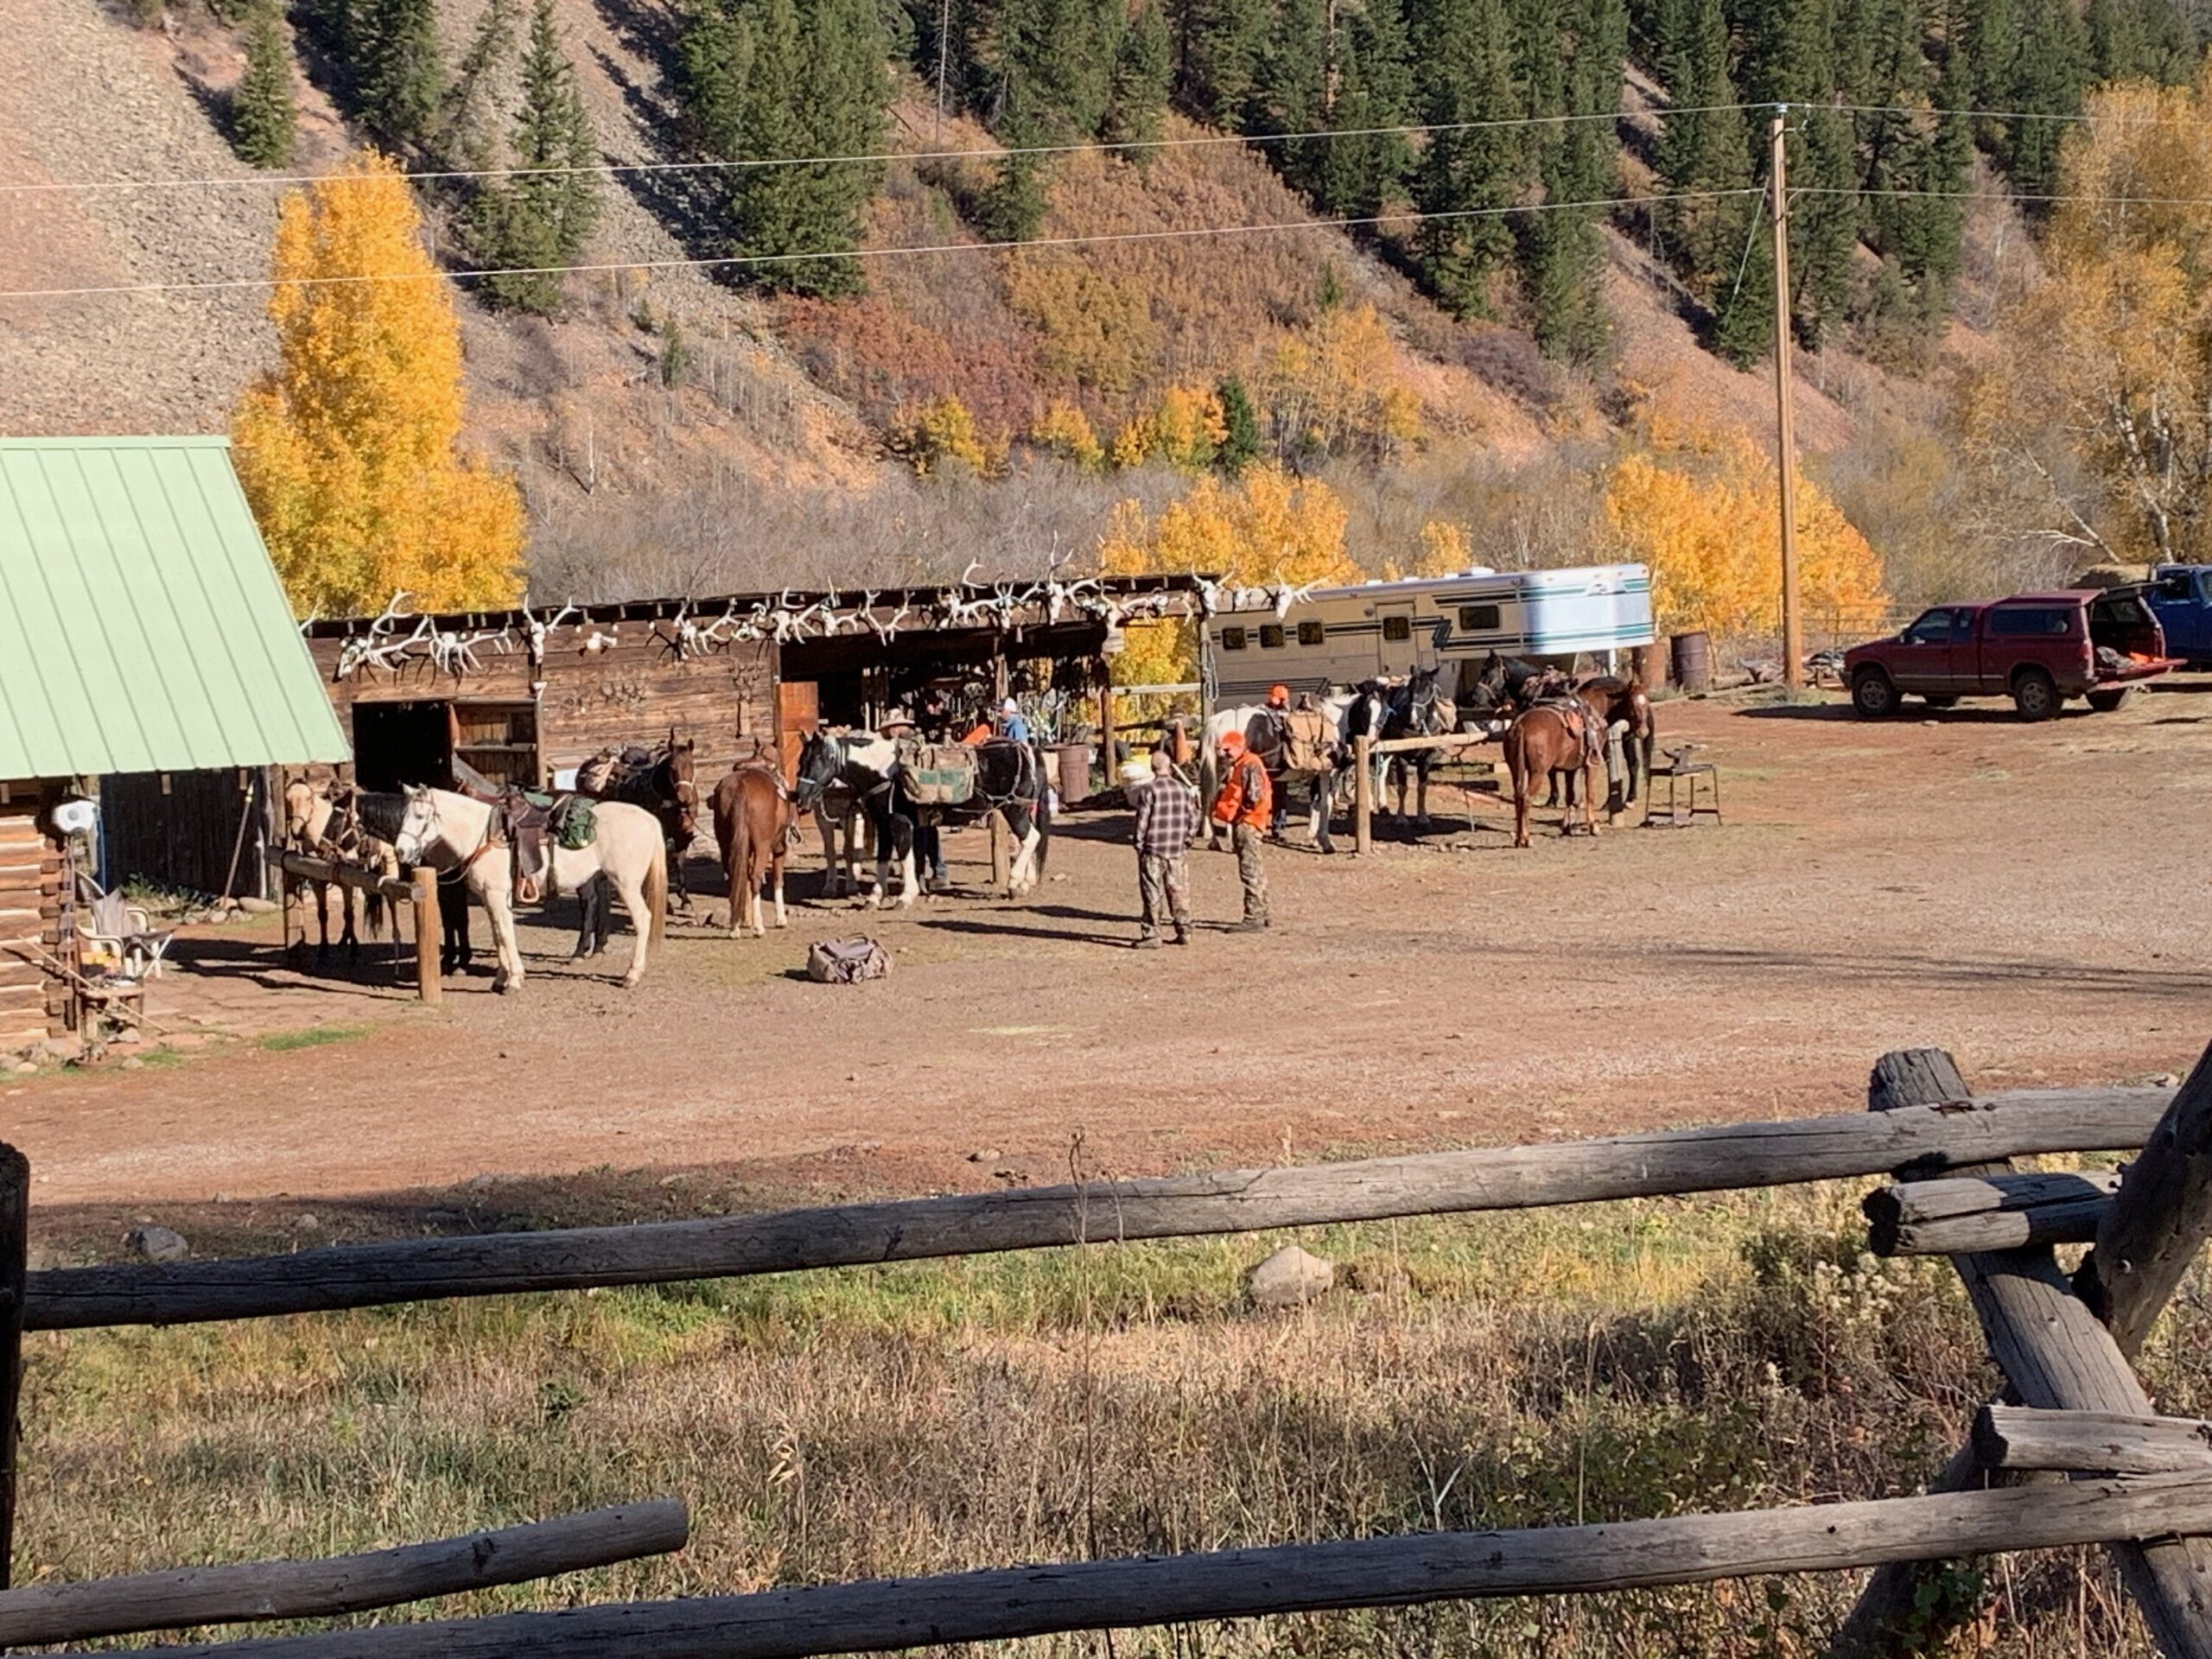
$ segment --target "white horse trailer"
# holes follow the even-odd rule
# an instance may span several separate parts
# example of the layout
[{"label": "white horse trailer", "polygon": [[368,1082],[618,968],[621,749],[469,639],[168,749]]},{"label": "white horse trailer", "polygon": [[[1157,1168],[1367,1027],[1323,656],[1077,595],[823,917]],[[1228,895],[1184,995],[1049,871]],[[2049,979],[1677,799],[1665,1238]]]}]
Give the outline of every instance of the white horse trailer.
[{"label": "white horse trailer", "polygon": [[1216,708],[1261,702],[1274,683],[1321,696],[1373,679],[1401,679],[1417,670],[1485,659],[1492,652],[1522,658],[1569,659],[1584,652],[1611,661],[1613,653],[1655,641],[1649,571],[1640,563],[1503,573],[1478,569],[1459,575],[1316,589],[1287,606],[1217,612],[1204,622]]}]

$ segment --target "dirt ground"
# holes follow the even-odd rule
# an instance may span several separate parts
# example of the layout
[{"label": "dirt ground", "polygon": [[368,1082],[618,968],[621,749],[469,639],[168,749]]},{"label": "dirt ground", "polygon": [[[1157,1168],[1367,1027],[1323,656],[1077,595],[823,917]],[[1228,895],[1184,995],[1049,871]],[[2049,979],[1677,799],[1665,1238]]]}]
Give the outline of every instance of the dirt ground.
[{"label": "dirt ground", "polygon": [[[928,1191],[1087,1173],[1134,1173],[1382,1148],[1492,1143],[1857,1107],[1870,1060],[1898,1045],[1942,1044],[1987,1086],[2133,1079],[2186,1069],[2209,1036],[2204,884],[2194,868],[2212,777],[2212,683],[2183,679],[2121,710],[2029,727],[1995,706],[1868,725],[1833,698],[1810,708],[1725,697],[1662,705],[1663,741],[1694,738],[1722,768],[1728,823],[1562,840],[1549,816],[1532,851],[1512,851],[1498,802],[1478,797],[1475,829],[1382,844],[1369,859],[1271,851],[1276,929],[1258,938],[1205,930],[1189,950],[1133,952],[1135,887],[1125,814],[1069,819],[1037,893],[1011,904],[974,895],[873,914],[798,904],[789,930],[755,942],[680,924],[644,986],[626,994],[604,964],[569,965],[564,914],[526,934],[532,977],[519,997],[494,997],[483,977],[456,983],[432,1012],[365,970],[360,983],[300,976],[280,963],[273,928],[210,930],[181,944],[166,1022],[200,1035],[137,1065],[0,1079],[0,1132],[29,1154],[45,1224],[99,1232],[124,1214],[203,1217],[210,1202],[285,1199],[365,1230],[448,1192],[595,1171],[653,1201],[616,1212],[680,1212],[715,1191]],[[898,953],[888,981],[850,989],[810,985],[797,971],[809,941],[868,930]],[[1198,912],[1217,925],[1236,910],[1232,861],[1193,855]],[[810,893],[820,863],[810,837],[794,888]],[[980,860],[982,836],[963,834],[954,859]]]}]

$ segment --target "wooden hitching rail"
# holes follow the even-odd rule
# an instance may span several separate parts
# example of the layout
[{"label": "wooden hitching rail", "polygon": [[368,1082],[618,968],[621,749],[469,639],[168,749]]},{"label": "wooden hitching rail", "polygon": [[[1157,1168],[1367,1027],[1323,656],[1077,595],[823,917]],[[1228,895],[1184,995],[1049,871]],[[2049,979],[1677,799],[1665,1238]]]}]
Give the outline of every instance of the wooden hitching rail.
[{"label": "wooden hitching rail", "polygon": [[446,1298],[735,1276],[1103,1242],[1199,1236],[1433,1214],[1464,1213],[1779,1185],[1922,1169],[1931,1173],[2011,1155],[2135,1147],[2153,1130],[2172,1095],[2155,1089],[2031,1090],[1901,1109],[1332,1164],[855,1205],[685,1222],[382,1243],[258,1257],[44,1270],[29,1275],[24,1325],[32,1331],[259,1317]]},{"label": "wooden hitching rail", "polygon": [[284,876],[308,881],[332,884],[382,896],[389,902],[410,904],[412,907],[418,999],[434,1004],[441,1001],[442,984],[439,965],[442,931],[436,873],[427,867],[416,866],[408,881],[393,880],[362,868],[340,861],[314,857],[281,849],[270,849],[266,858],[270,868]]}]

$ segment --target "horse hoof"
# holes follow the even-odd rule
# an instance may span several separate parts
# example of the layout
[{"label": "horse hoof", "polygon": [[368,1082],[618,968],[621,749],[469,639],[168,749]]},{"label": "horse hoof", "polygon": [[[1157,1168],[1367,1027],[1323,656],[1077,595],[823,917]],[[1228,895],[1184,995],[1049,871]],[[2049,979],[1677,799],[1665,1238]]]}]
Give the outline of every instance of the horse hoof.
[{"label": "horse hoof", "polygon": [[626,990],[635,988],[640,982],[642,976],[626,974],[620,982],[622,988]]}]

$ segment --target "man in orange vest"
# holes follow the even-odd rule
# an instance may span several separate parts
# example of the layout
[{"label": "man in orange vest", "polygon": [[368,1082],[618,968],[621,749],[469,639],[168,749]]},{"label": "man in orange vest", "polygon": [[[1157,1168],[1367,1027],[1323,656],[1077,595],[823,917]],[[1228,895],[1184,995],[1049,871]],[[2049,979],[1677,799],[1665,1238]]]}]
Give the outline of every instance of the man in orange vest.
[{"label": "man in orange vest", "polygon": [[1272,784],[1259,757],[1249,751],[1243,734],[1231,729],[1219,739],[1224,781],[1210,813],[1214,822],[1230,826],[1243,893],[1243,918],[1231,931],[1262,931],[1269,926],[1262,847],[1273,810]]}]

